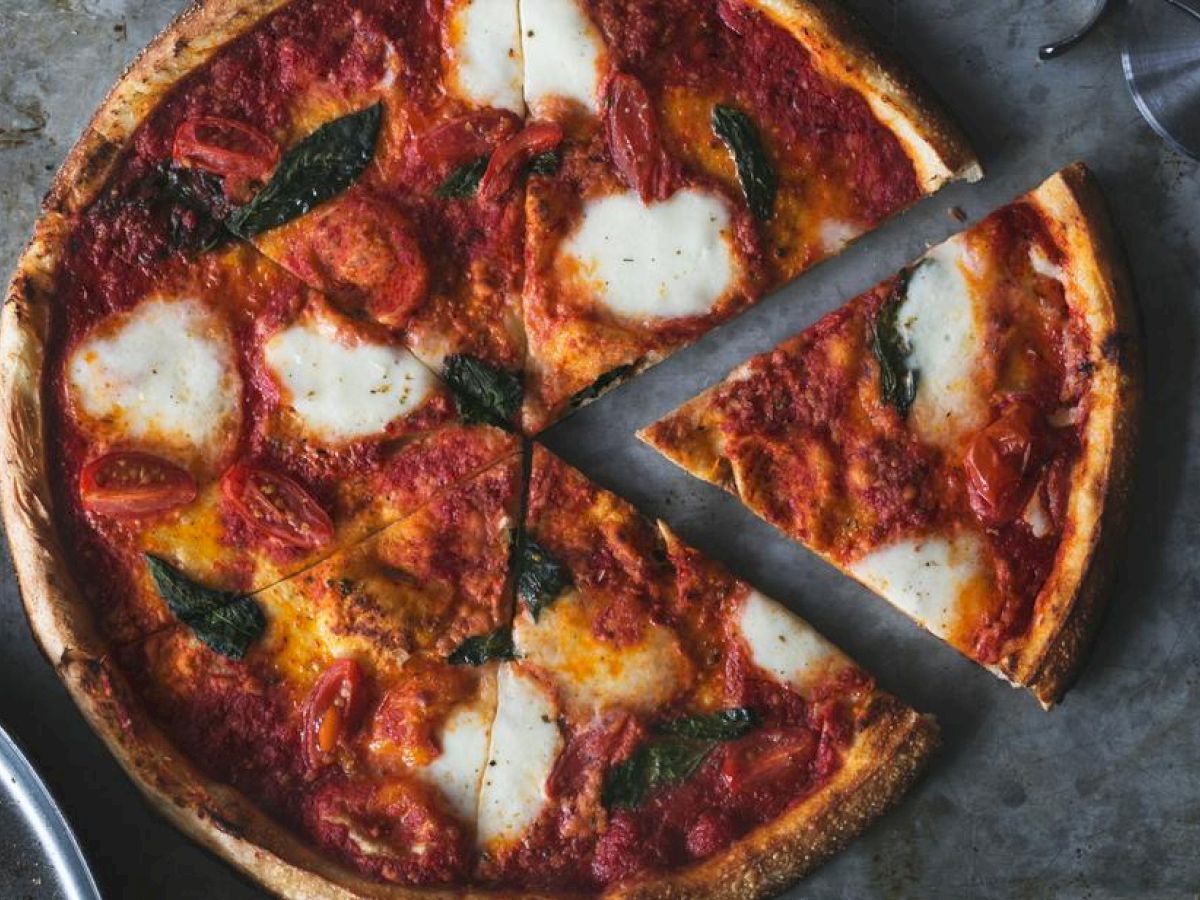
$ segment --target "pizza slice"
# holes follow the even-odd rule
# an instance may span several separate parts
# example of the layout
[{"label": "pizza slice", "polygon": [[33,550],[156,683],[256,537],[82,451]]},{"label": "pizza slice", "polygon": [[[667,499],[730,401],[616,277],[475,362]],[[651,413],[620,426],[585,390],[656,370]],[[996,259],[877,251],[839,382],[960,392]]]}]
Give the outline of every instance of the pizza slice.
[{"label": "pizza slice", "polygon": [[642,438],[694,475],[731,490],[753,511],[865,584],[972,659],[1031,692],[1047,707],[1059,699],[1078,666],[1099,614],[1127,499],[1139,377],[1138,349],[1129,285],[1098,187],[1081,164],[1073,165],[780,346],[743,364],[724,381],[642,432]]},{"label": "pizza slice", "polygon": [[914,201],[956,178],[979,178],[979,166],[956,128],[897,67],[874,51],[832,3],[746,0],[521,0],[526,102],[531,118],[564,136],[558,159],[546,159],[528,184],[526,255],[523,312],[528,349],[524,419],[526,430],[535,431],[626,377],[693,340]]},{"label": "pizza slice", "polygon": [[780,889],[835,851],[908,787],[937,742],[935,725],[876,688],[871,678],[786,609],[739,581],[544,450],[535,446],[517,580],[519,608],[513,626],[514,661],[502,665],[491,753],[480,796],[480,879],[490,885],[524,893],[581,893],[620,896],[725,895],[736,888],[756,897]]}]

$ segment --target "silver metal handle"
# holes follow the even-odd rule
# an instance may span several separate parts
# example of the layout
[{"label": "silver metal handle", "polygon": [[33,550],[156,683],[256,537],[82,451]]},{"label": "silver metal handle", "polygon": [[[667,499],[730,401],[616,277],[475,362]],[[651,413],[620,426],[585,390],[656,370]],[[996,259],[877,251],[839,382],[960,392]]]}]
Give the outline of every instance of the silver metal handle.
[{"label": "silver metal handle", "polygon": [[[1077,30],[1071,34],[1059,40],[1046,44],[1039,48],[1038,55],[1041,60],[1048,60],[1056,58],[1079,43],[1098,23],[1111,5],[1111,0],[1099,0],[1090,18]],[[1168,2],[1177,2],[1177,0],[1168,0]],[[1179,4],[1185,0],[1178,0]]]}]

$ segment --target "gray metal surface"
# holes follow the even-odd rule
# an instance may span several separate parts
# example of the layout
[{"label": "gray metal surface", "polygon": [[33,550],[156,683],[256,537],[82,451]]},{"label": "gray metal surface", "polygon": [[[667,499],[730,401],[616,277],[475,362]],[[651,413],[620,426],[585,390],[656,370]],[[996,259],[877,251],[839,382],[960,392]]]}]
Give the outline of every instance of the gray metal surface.
[{"label": "gray metal surface", "polygon": [[99,900],[100,895],[73,833],[57,805],[25,755],[8,734],[0,727],[0,831],[5,836],[0,845],[0,896],[17,900],[21,898],[45,898],[49,900]]},{"label": "gray metal surface", "polygon": [[[1200,622],[1200,379],[1196,370],[1197,318],[1200,314],[1200,167],[1165,145],[1143,122],[1123,84],[1118,45],[1124,21],[1119,9],[1070,55],[1039,64],[1036,47],[1072,30],[1091,5],[1082,0],[847,0],[909,59],[961,117],[984,157],[990,176],[980,185],[954,187],[911,211],[691,348],[585,410],[549,434],[547,443],[590,474],[676,526],[687,539],[799,611],[878,675],[883,685],[941,720],[946,744],[931,772],[901,806],[791,895],[813,898],[1195,898],[1200,887],[1200,696],[1196,684]],[[638,444],[632,433],[711,383],[751,353],[767,349],[958,228],[946,210],[958,205],[974,220],[1077,157],[1099,172],[1129,252],[1146,329],[1149,383],[1134,521],[1110,610],[1090,665],[1061,708],[1047,715],[1026,695],[1008,689],[758,522],[730,498],[693,481]],[[103,886],[116,897],[255,897],[255,891],[151,814],[87,728],[32,644],[6,567],[0,618],[0,715],[25,742],[76,827]],[[37,200],[79,129],[124,62],[170,17],[172,5],[143,0],[0,0],[0,246],[0,260],[13,261],[33,222]]]},{"label": "gray metal surface", "polygon": [[1151,127],[1173,146],[1194,158],[1200,159],[1200,3],[1195,0],[1168,0],[1168,2],[1141,2],[1131,8],[1122,51],[1122,65],[1134,101]]}]

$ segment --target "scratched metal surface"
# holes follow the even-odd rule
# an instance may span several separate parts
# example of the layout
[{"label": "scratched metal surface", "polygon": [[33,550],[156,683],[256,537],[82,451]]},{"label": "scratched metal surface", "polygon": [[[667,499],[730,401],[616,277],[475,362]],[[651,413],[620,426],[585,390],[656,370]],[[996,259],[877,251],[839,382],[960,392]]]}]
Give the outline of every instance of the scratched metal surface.
[{"label": "scratched metal surface", "polygon": [[[921,786],[855,844],[792,893],[810,898],[980,897],[1193,898],[1200,887],[1200,697],[1196,691],[1200,456],[1194,452],[1200,399],[1194,356],[1200,301],[1200,179],[1197,165],[1169,151],[1140,120],[1122,82],[1119,63],[1120,9],[1085,45],[1055,63],[1037,64],[1035,47],[1064,31],[1087,10],[1085,0],[847,0],[931,82],[968,127],[990,171],[985,183],[952,188],[903,216],[686,351],[553,430],[546,443],[590,474],[676,526],[687,539],[796,609],[873,671],[884,685],[942,722],[946,746]],[[1148,401],[1133,527],[1121,558],[1119,584],[1089,668],[1062,708],[1046,715],[1027,697],[999,684],[754,519],[729,498],[690,479],[638,444],[633,432],[718,379],[735,364],[803,327],[957,228],[946,210],[959,205],[974,220],[1077,157],[1100,173],[1131,258],[1147,335]],[[108,894],[127,897],[243,898],[259,892],[151,813],[83,722],[31,642],[7,560],[0,573],[0,717],[24,743],[68,812]],[[87,117],[125,63],[173,15],[179,0],[0,0],[0,262],[9,267],[28,235],[41,193]]]}]

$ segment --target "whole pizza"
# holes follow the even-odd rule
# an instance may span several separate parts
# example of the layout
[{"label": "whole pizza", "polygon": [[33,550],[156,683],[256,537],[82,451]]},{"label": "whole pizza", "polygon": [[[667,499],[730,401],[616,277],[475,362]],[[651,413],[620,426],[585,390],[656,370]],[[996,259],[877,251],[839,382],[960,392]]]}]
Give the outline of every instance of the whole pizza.
[{"label": "whole pizza", "polygon": [[[982,174],[964,138],[921,86],[867,40],[833,0],[207,0],[183,13],[136,61],[106,99],[58,174],[10,289],[0,334],[4,520],[35,637],[91,723],[152,803],[181,828],[275,892],[295,896],[467,896],[762,897],[780,891],[845,844],[912,784],[938,743],[936,724],[893,697],[802,620],[537,444],[539,431],[699,337],[945,183]],[[1129,288],[1097,187],[1075,164],[645,430],[642,437],[695,475],[729,488],[757,513],[1049,707],[1070,684],[1098,617],[1127,492],[1140,367]]]}]

